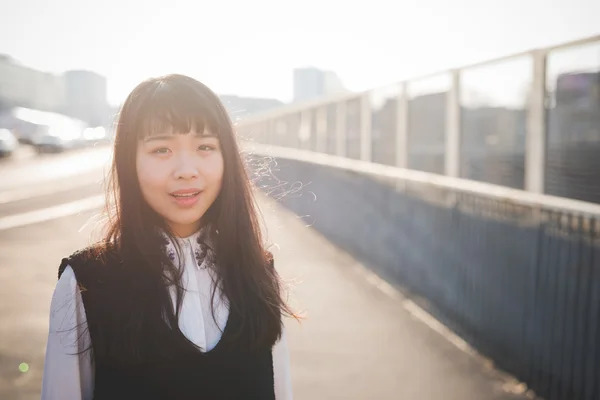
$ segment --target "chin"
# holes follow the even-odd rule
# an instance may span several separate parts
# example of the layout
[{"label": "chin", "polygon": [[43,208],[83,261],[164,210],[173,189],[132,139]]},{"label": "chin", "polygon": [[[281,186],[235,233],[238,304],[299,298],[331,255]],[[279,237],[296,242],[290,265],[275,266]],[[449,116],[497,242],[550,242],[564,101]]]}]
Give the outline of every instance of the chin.
[{"label": "chin", "polygon": [[199,216],[192,218],[184,218],[186,219],[179,218],[175,218],[167,219],[172,223],[181,226],[188,226],[196,224],[200,225],[199,224],[199,222],[203,215],[199,215]]}]

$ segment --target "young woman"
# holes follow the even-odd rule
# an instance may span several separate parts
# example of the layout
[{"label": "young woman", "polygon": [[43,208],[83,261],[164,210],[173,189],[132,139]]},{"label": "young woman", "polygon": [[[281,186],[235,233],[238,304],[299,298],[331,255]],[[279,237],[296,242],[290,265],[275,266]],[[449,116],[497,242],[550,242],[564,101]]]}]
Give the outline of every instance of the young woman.
[{"label": "young woman", "polygon": [[42,400],[111,399],[270,399],[283,400],[292,399],[288,351],[281,317],[293,314],[283,300],[280,282],[271,254],[264,249],[251,187],[228,114],[216,95],[203,84],[186,76],[171,75],[145,81],[133,90],[123,105],[117,126],[110,183],[107,200],[109,215],[106,235],[103,240],[62,260],[51,308],[50,328],[43,380]]}]

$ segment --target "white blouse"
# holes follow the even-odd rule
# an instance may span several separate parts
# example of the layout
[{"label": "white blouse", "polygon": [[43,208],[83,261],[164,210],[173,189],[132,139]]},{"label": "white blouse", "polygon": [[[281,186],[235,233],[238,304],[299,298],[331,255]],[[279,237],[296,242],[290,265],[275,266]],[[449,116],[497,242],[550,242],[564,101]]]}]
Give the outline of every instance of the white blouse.
[{"label": "white blouse", "polygon": [[[77,281],[72,268],[68,266],[57,283],[51,303],[50,323],[44,369],[41,400],[87,400],[93,398],[94,376],[94,366],[88,351],[80,355],[74,354],[87,348],[90,343],[89,333],[86,328],[86,317],[81,295],[77,287]],[[211,310],[210,303],[213,285],[213,273],[211,268],[205,268],[206,259],[201,266],[197,265],[195,253],[198,249],[197,234],[180,240],[184,258],[182,283],[185,289],[179,320],[179,326],[183,334],[200,348],[210,350],[218,343],[227,320],[229,311],[227,301],[222,301],[218,289],[214,299],[214,319]],[[293,400],[289,356],[285,328],[281,338],[272,349],[274,377],[275,400]],[[174,247],[168,243],[172,255]],[[171,299],[175,302],[173,289]]]}]

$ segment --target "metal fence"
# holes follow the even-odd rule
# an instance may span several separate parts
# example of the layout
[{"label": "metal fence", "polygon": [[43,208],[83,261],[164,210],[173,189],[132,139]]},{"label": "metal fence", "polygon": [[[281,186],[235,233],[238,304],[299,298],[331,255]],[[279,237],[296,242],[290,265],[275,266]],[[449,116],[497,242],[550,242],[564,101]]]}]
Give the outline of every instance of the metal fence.
[{"label": "metal fence", "polygon": [[[508,188],[323,155],[271,148],[259,150],[253,162],[257,185],[305,219],[307,224],[322,232],[330,241],[346,249],[390,282],[397,284],[426,300],[422,305],[503,369],[513,374],[546,400],[597,400],[600,396],[600,239],[600,205],[528,193]],[[270,154],[276,161],[265,168],[262,154]]]},{"label": "metal fence", "polygon": [[[263,172],[257,183],[300,215],[309,215],[308,223],[359,258],[365,259],[390,281],[401,284],[427,299],[426,307],[503,368],[517,376],[547,400],[600,400],[600,205],[600,177],[600,36],[548,48],[540,49],[342,97],[289,106],[242,120],[237,127],[242,137],[253,142],[279,146],[276,177]],[[284,182],[299,182],[310,185],[301,190]],[[311,151],[298,157],[294,149]]]},{"label": "metal fence", "polygon": [[239,131],[245,138],[262,143],[302,149],[506,186],[537,193],[544,193],[600,203],[600,106],[600,35],[557,46],[522,53],[499,59],[389,85],[362,93],[287,106],[280,109],[248,117],[239,122]]}]

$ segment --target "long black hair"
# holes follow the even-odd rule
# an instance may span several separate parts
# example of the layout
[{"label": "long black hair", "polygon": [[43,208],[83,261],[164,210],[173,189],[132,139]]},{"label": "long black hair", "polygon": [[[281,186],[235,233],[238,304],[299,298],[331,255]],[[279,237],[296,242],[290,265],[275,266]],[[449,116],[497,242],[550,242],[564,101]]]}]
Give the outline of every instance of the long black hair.
[{"label": "long black hair", "polygon": [[[107,193],[108,223],[103,247],[100,252],[116,248],[128,273],[135,277],[136,284],[127,290],[132,292],[125,307],[129,307],[126,320],[118,322],[125,325],[120,331],[124,336],[122,345],[135,348],[141,336],[153,333],[142,331],[148,326],[144,322],[150,312],[153,321],[163,320],[182,338],[177,322],[183,291],[181,284],[181,269],[174,265],[163,250],[164,238],[160,232],[170,233],[164,221],[144,200],[139,184],[136,169],[136,151],[140,141],[146,136],[169,127],[175,133],[184,134],[194,130],[201,133],[206,127],[219,138],[224,163],[221,192],[202,219],[203,232],[210,237],[214,251],[216,278],[215,286],[220,287],[232,312],[239,316],[241,323],[231,337],[241,338],[250,347],[272,346],[282,333],[282,315],[294,315],[283,299],[281,280],[272,265],[271,254],[265,249],[251,182],[238,146],[233,126],[228,114],[218,97],[205,85],[189,77],[178,75],[169,75],[144,81],[131,92],[122,107],[118,119],[114,144],[114,154]],[[172,284],[177,290],[177,307],[172,306],[169,288]],[[142,314],[135,308],[144,309]]]}]

